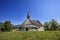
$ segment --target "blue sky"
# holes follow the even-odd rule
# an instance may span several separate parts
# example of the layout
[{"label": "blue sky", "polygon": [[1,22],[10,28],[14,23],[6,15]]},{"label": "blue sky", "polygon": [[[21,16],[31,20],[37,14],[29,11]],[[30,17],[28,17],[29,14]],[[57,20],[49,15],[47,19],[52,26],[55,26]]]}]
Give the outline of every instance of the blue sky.
[{"label": "blue sky", "polygon": [[0,22],[5,22],[3,21],[9,20],[13,23],[11,24],[15,24],[15,25],[23,23],[26,19],[26,17],[29,10],[31,17],[32,20],[39,20],[42,24],[47,21],[50,21],[52,19],[56,19],[60,24],[60,0],[0,0]]}]

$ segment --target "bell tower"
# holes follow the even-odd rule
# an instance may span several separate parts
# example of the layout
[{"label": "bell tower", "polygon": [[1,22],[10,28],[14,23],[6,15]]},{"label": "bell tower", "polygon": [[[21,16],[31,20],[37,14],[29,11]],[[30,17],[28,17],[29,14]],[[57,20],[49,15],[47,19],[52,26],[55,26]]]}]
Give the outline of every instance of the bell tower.
[{"label": "bell tower", "polygon": [[28,11],[27,19],[30,19],[30,13]]}]

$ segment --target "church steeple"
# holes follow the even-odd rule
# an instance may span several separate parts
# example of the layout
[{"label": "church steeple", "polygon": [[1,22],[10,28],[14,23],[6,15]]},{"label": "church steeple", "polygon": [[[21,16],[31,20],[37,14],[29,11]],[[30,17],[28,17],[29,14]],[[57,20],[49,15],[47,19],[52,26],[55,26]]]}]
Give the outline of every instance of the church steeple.
[{"label": "church steeple", "polygon": [[27,20],[28,19],[30,19],[30,14],[28,10]]}]

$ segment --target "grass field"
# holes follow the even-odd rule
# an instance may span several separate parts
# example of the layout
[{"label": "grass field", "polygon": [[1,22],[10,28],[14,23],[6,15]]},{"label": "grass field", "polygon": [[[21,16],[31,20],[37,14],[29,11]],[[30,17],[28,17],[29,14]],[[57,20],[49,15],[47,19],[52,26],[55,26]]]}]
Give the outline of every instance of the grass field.
[{"label": "grass field", "polygon": [[60,40],[60,32],[58,31],[47,31],[41,32],[37,31],[31,32],[33,31],[25,32],[16,31],[14,32],[0,32],[0,40]]}]

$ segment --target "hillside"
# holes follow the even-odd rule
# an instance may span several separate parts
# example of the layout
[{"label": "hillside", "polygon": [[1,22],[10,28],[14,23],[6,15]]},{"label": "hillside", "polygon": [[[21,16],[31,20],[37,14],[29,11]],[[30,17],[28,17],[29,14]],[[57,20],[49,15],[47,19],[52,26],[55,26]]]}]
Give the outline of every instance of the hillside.
[{"label": "hillside", "polygon": [[41,32],[37,31],[31,32],[32,31],[26,32],[14,31],[16,32],[0,32],[0,40],[60,40],[60,32],[58,31],[49,31]]}]

